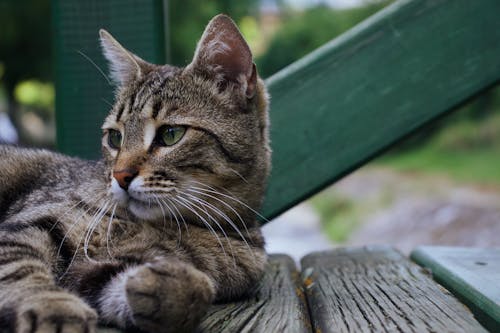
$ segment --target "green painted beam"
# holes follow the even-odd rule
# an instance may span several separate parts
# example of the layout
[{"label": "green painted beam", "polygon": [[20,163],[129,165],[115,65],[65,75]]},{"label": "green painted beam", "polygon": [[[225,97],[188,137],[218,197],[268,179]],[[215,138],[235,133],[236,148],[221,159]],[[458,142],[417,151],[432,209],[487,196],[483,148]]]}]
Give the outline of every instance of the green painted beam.
[{"label": "green painted beam", "polygon": [[454,294],[470,308],[478,320],[491,332],[500,332],[500,248],[470,248],[456,247],[422,246],[412,252],[411,257],[417,263],[430,269],[434,279]]},{"label": "green painted beam", "polygon": [[113,90],[101,70],[107,74],[107,70],[98,39],[98,31],[101,27],[106,29],[131,50],[146,60],[157,63],[165,63],[164,0],[84,0],[53,0],[53,49],[55,57],[56,81],[56,107],[57,141],[58,149],[67,154],[96,159],[100,154],[100,140],[101,136],[100,125],[111,107],[108,103],[113,103]]},{"label": "green painted beam", "polygon": [[271,105],[273,169],[262,213],[269,218],[274,217],[358,167],[419,127],[458,105],[475,94],[498,82],[500,75],[500,0],[408,0],[396,2],[336,39],[271,77],[267,81],[272,99]]}]

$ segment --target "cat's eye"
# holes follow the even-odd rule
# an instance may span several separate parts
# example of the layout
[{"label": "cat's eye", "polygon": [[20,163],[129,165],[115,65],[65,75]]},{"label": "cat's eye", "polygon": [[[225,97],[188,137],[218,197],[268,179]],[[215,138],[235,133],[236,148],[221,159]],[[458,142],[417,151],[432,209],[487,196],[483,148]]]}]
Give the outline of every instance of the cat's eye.
[{"label": "cat's eye", "polygon": [[122,136],[120,131],[112,129],[111,128],[108,132],[108,143],[111,148],[115,149],[119,149],[121,146],[122,140]]},{"label": "cat's eye", "polygon": [[167,146],[171,146],[177,143],[184,135],[186,131],[186,127],[184,126],[163,126],[159,128],[157,136],[157,140],[160,145]]}]

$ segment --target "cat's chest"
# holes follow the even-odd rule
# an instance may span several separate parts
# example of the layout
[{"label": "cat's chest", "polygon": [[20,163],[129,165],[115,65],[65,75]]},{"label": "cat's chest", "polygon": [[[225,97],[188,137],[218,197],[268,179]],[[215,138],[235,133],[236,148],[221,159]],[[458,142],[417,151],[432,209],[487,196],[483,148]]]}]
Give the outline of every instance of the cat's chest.
[{"label": "cat's chest", "polygon": [[99,261],[117,260],[144,261],[148,261],[157,257],[169,256],[174,253],[179,246],[179,240],[182,235],[177,234],[178,230],[167,227],[153,226],[146,224],[140,224],[118,219],[114,219],[111,225],[103,225],[92,232],[90,236],[88,231],[80,231],[80,237],[85,236],[79,252],[79,256],[85,259],[93,259]]}]

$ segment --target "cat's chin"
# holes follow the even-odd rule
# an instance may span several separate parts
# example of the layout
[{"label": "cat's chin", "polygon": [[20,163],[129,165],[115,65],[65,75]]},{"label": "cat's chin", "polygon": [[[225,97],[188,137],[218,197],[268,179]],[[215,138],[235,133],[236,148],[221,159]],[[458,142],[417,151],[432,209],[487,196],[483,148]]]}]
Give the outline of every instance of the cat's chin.
[{"label": "cat's chin", "polygon": [[130,198],[127,205],[127,208],[129,212],[139,219],[151,221],[165,219],[167,218],[166,214],[158,205],[145,203],[145,202],[131,198]]}]

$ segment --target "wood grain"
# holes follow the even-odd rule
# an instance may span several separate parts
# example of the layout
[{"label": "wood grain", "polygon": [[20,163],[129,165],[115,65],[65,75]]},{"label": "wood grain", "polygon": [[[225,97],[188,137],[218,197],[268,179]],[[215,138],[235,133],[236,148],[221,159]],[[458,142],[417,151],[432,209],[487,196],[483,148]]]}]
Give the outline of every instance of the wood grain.
[{"label": "wood grain", "polygon": [[424,246],[418,248],[412,252],[411,257],[417,263],[430,269],[435,280],[444,286],[453,293],[462,301],[469,306],[481,323],[492,332],[500,332],[500,248],[464,248],[456,247]]},{"label": "wood grain", "polygon": [[301,332],[311,332],[310,322],[298,272],[295,269],[295,264],[290,257],[283,255],[272,255],[265,276],[259,285],[249,298],[241,301],[225,304],[214,305],[202,323],[199,332],[224,332],[228,333],[239,332]]},{"label": "wood grain", "polygon": [[459,302],[449,293],[434,282],[423,269],[409,261],[393,249],[385,247],[366,247],[362,248],[339,249],[328,252],[320,252],[308,255],[302,259],[303,271],[307,273],[305,277],[306,293],[309,304],[313,328],[313,332],[483,332],[487,332],[473,317],[466,307]]}]

